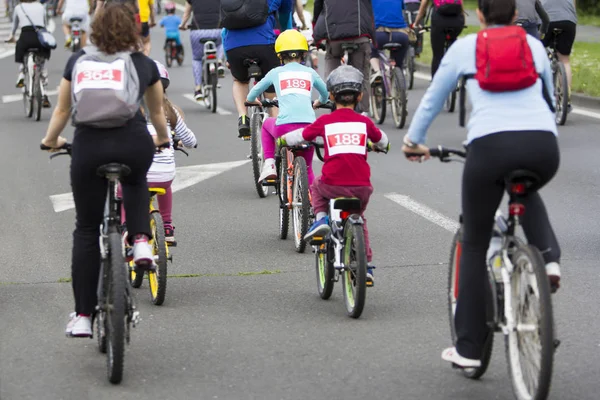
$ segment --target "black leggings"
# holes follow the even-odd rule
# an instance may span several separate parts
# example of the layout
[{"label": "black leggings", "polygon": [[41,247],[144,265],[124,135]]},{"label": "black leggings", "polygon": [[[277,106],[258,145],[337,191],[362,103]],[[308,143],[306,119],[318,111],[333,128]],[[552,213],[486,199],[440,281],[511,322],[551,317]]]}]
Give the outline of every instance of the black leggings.
[{"label": "black leggings", "polygon": [[[490,242],[495,213],[501,201],[505,190],[503,178],[514,169],[527,169],[539,175],[543,186],[553,178],[559,166],[559,151],[556,137],[551,132],[537,131],[516,131],[495,133],[474,140],[469,146],[462,181],[462,196],[463,238],[459,277],[459,289],[455,319],[457,338],[456,348],[461,356],[472,359],[480,359],[483,345],[489,330],[486,324],[485,287],[487,283],[486,254]],[[560,249],[549,221],[545,206],[538,192],[529,195],[522,201],[526,211],[521,221],[528,242],[534,245],[542,252],[545,262],[558,262],[560,258]]]},{"label": "black leggings", "polygon": [[449,35],[450,44],[454,43],[462,31],[464,26],[465,20],[463,15],[453,16],[444,16],[439,14],[434,10],[431,17],[431,25],[430,38],[433,56],[431,66],[432,77],[434,76],[440,64],[445,52],[446,36]]},{"label": "black leggings", "polygon": [[149,198],[146,176],[153,160],[154,144],[144,125],[139,125],[144,129],[87,130],[77,131],[73,140],[71,170],[71,181],[76,213],[76,226],[73,236],[72,265],[72,283],[75,301],[75,313],[91,315],[94,311],[97,301],[96,289],[98,284],[100,261],[99,236],[99,227],[102,221],[108,181],[96,174],[97,168],[104,164],[116,162],[128,165],[131,169],[131,174],[122,180],[124,206],[127,214],[128,233],[133,234],[143,233],[150,236],[150,228],[148,208]]}]

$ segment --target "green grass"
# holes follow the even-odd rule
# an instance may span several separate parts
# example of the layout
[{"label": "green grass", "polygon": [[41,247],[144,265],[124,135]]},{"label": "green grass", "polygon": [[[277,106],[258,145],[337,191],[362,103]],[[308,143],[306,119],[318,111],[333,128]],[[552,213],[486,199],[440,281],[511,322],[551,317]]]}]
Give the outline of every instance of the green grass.
[{"label": "green grass", "polygon": [[600,15],[595,15],[578,13],[578,24],[581,25],[589,25],[593,26],[600,27]]}]

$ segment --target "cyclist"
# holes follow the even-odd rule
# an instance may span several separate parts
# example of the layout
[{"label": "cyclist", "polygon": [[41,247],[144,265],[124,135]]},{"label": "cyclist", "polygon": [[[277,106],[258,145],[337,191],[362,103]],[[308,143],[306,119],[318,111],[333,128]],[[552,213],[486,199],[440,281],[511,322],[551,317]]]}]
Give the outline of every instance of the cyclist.
[{"label": "cyclist", "polygon": [[[320,94],[320,99],[314,103],[315,107],[326,102],[328,97],[327,87],[316,71],[301,64],[304,60],[308,49],[308,44],[304,36],[296,30],[287,30],[280,34],[275,43],[275,51],[284,65],[273,69],[256,85],[252,88],[247,97],[247,102],[254,102],[258,96],[272,84],[275,88],[279,104],[279,112],[277,118],[267,118],[263,123],[261,136],[264,159],[265,159],[259,181],[276,177],[275,156],[275,139],[291,131],[303,128],[316,120],[314,111],[311,105],[311,88],[316,88]],[[306,160],[309,185],[313,182],[314,175],[312,165],[314,149],[310,149],[297,153]]]},{"label": "cyclist", "polygon": [[[413,23],[416,19],[420,6],[420,0],[404,0],[405,16],[406,14],[405,21]],[[418,56],[422,53],[423,39],[423,34],[417,32],[417,41],[415,47],[415,55]],[[410,14],[410,16],[407,15]]]},{"label": "cyclist", "polygon": [[[21,0],[20,4],[14,8],[12,32],[6,42],[15,42],[15,34],[19,28],[21,31],[19,38],[16,43],[15,54],[15,62],[20,64],[16,87],[20,88],[24,86],[24,73],[25,67],[23,63],[28,50],[32,48],[39,48],[39,53],[45,60],[49,60],[51,55],[51,50],[42,46],[38,38],[36,27],[46,28],[47,24],[46,12],[43,5],[35,0]],[[41,76],[44,87],[48,86],[48,71],[45,63],[41,72]],[[42,105],[45,108],[50,108],[51,105],[47,95],[44,95]]]},{"label": "cyclist", "polygon": [[[203,69],[202,68],[202,62],[204,54],[204,45],[199,41],[202,39],[213,39],[217,47],[217,56],[219,60],[223,60],[224,54],[221,37],[221,29],[219,28],[220,8],[220,0],[186,0],[187,2],[180,26],[181,31],[187,29],[187,23],[193,12],[193,16],[191,25],[190,38],[193,55],[193,61],[192,61],[195,86],[194,96],[198,102],[204,98],[202,82]],[[220,77],[224,77],[224,68],[220,62],[218,69],[218,73]]]},{"label": "cyclist", "polygon": [[[67,336],[86,337],[92,336],[91,317],[97,303],[97,290],[100,264],[99,227],[102,221],[107,182],[95,172],[99,166],[113,162],[123,163],[130,167],[131,173],[121,180],[124,193],[124,205],[129,217],[129,242],[133,244],[134,261],[141,270],[152,268],[152,250],[147,240],[151,237],[148,210],[149,195],[146,175],[154,157],[155,147],[169,142],[169,134],[162,106],[163,102],[163,90],[156,64],[140,52],[133,52],[131,56],[139,81],[139,95],[144,101],[149,110],[149,115],[158,134],[153,141],[148,133],[145,120],[140,111],[121,128],[99,128],[80,124],[76,125],[72,148],[71,181],[76,213],[76,225],[73,237],[72,280],[76,308],[66,329]],[[139,37],[133,13],[128,7],[117,3],[110,3],[97,12],[91,26],[91,40],[100,52],[110,55],[139,49]],[[55,151],[66,142],[60,135],[70,118],[72,101],[72,72],[79,58],[87,51],[83,49],[71,56],[67,63],[59,89],[58,101],[42,143]]]},{"label": "cyclist", "polygon": [[[444,55],[446,42],[454,43],[462,31],[465,24],[465,19],[462,7],[462,0],[458,0],[455,2],[448,0],[422,0],[419,12],[413,25],[418,27],[425,16],[428,7],[431,1],[433,2],[430,23],[431,27],[430,34],[432,53],[431,73],[433,78],[438,68]],[[448,31],[449,39],[446,38],[448,28],[452,30]]]},{"label": "cyclist", "polygon": [[[71,36],[71,19],[76,18],[81,19],[80,25],[81,31],[81,47],[85,47],[87,36],[86,34],[89,30],[89,0],[59,0],[57,8],[59,14],[62,14],[63,26],[63,31],[65,35],[65,46],[66,48],[70,47],[72,39]],[[62,5],[66,3],[64,10]]]},{"label": "cyclist", "polygon": [[371,51],[370,40],[376,41],[373,8],[370,0],[361,0],[350,2],[346,0],[316,0],[314,4],[313,20],[314,26],[314,38],[317,43],[327,39],[325,62],[325,75],[327,76],[340,65],[343,56],[342,43],[353,43],[359,45],[358,49],[349,55],[348,63],[361,71],[365,80],[363,87],[364,92],[360,102],[359,110],[365,113],[369,110],[369,91],[367,90],[370,72],[370,63]]},{"label": "cyclist", "polygon": [[[529,34],[539,39],[540,37],[540,31],[542,38],[546,33],[549,22],[549,17],[539,0],[516,0],[517,10],[518,15],[516,23],[524,28],[527,32]],[[540,18],[541,20],[541,30],[540,27]]]},{"label": "cyclist", "polygon": [[155,21],[154,6],[154,0],[137,0],[138,2],[140,23],[141,23],[141,32],[142,40],[144,48],[144,55],[149,56],[151,48],[150,33],[150,29],[156,25]]},{"label": "cyclist", "polygon": [[[175,151],[173,147],[173,142],[171,139],[171,147],[163,150],[155,154],[153,162],[147,174],[148,186],[151,188],[160,188],[165,189],[166,194],[158,196],[159,210],[163,220],[165,235],[165,241],[175,247],[177,243],[174,236],[174,228],[172,220],[172,192],[171,185],[176,175],[175,162]],[[166,95],[166,91],[170,83],[169,73],[163,64],[155,60],[156,64],[164,90],[163,107],[169,128],[180,141],[178,145],[183,145],[189,148],[195,147],[197,143],[196,137],[186,124],[182,116],[182,112],[177,106],[170,102]],[[157,132],[153,125],[148,123],[148,131],[152,136],[156,136]],[[121,213],[123,225],[125,223],[125,211],[123,208]],[[121,189],[119,186],[119,196]],[[167,9],[167,3],[164,8]]]},{"label": "cyclist", "polygon": [[[382,48],[386,43],[398,43],[402,45],[400,49],[391,52],[391,56],[395,61],[397,66],[401,68],[409,46],[408,27],[403,16],[403,0],[373,0],[373,8],[375,21],[376,35],[376,44],[378,48]],[[378,50],[373,46],[371,57],[371,66],[375,73],[371,75],[370,80],[371,84],[382,81],[382,77],[380,69]]]},{"label": "cyclist", "polygon": [[[547,34],[544,39],[543,42],[546,47],[553,47],[556,36],[556,49],[559,61],[565,66],[569,90],[569,103],[568,110],[571,111],[571,105],[570,98],[571,94],[572,72],[570,61],[570,56],[576,35],[577,14],[576,9],[575,0],[542,0],[542,5],[548,14],[550,21],[548,28]],[[557,35],[554,34],[554,29],[560,29],[563,31]]]},{"label": "cyclist", "polygon": [[[233,97],[239,117],[238,122],[238,137],[247,139],[250,135],[250,127],[246,108],[244,104],[249,91],[249,85],[248,66],[244,64],[244,59],[256,59],[264,77],[271,69],[279,66],[279,60],[275,52],[274,47],[276,36],[274,32],[275,26],[275,13],[283,30],[291,29],[293,5],[292,0],[268,0],[268,15],[265,23],[255,22],[249,27],[241,29],[228,28],[224,23],[223,42],[230,70],[234,79],[233,86]],[[265,97],[272,99],[275,95],[275,88],[271,86],[265,90]],[[271,115],[276,116],[278,110],[271,110]],[[245,15],[239,15],[240,20]],[[221,0],[221,7],[223,7],[223,0]]]},{"label": "cyclist", "polygon": [[166,40],[175,40],[177,48],[178,54],[183,55],[183,47],[181,43],[179,28],[182,21],[180,17],[175,14],[176,8],[174,2],[168,2],[164,5],[164,9],[167,15],[160,20],[159,25],[165,28],[166,37],[165,46],[166,49]]},{"label": "cyclist", "polygon": [[[428,129],[461,76],[475,75],[475,79],[468,79],[466,84],[472,109],[467,135],[468,151],[462,178],[462,205],[463,227],[462,255],[460,261],[460,284],[455,319],[457,337],[456,348],[445,349],[441,358],[462,367],[478,367],[489,328],[486,323],[485,288],[487,284],[486,255],[492,232],[495,213],[504,194],[504,177],[515,169],[528,169],[540,176],[542,186],[548,183],[556,173],[559,163],[559,152],[555,119],[547,101],[553,92],[552,71],[543,45],[531,35],[509,34],[516,14],[515,0],[478,0],[477,14],[484,29],[480,35],[473,34],[459,40],[450,48],[416,112],[404,141],[403,152],[423,154],[426,160],[429,156],[429,149],[423,145]],[[541,250],[551,284],[556,290],[560,279],[560,250],[541,197],[537,192],[526,197],[523,202],[528,212],[521,218],[527,240]],[[505,60],[496,60],[498,66],[490,66],[484,59],[487,54],[475,55],[494,51],[494,45],[515,50],[511,53],[503,52]],[[493,83],[510,82],[514,90],[499,92],[481,89]],[[504,35],[505,44],[497,39],[486,46],[484,35]],[[499,65],[511,66],[508,70],[498,70]],[[418,161],[420,157],[412,157],[411,161]],[[481,40],[482,48],[475,43]]]},{"label": "cyclist", "polygon": [[370,180],[370,168],[367,162],[367,140],[371,141],[376,149],[387,150],[389,143],[386,134],[377,128],[371,119],[354,111],[354,107],[359,103],[363,94],[363,86],[364,78],[361,72],[352,66],[344,65],[334,70],[327,79],[327,87],[330,99],[336,103],[336,111],[323,115],[303,130],[297,130],[281,137],[278,142],[293,145],[305,141],[312,141],[319,137],[324,138],[324,163],[321,176],[315,179],[311,187],[312,204],[317,218],[304,238],[308,241],[315,235],[325,235],[330,231],[327,214],[330,199],[338,197],[358,197],[361,202],[361,214],[364,221],[364,232],[368,263],[367,276],[367,286],[374,286],[372,256],[366,220],[364,214],[373,190]]}]

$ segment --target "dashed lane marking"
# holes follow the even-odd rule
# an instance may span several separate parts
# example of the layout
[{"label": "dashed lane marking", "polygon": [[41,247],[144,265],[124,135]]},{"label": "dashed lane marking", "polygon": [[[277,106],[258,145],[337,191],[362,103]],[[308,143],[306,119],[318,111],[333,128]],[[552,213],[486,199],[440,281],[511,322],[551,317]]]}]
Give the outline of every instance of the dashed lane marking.
[{"label": "dashed lane marking", "polygon": [[[230,115],[233,113],[231,111],[224,109],[219,106],[217,106],[216,111],[219,115],[228,116],[226,115]],[[190,94],[183,94],[183,98],[184,97],[189,100],[196,104],[201,105],[203,104],[195,100],[194,96]]]},{"label": "dashed lane marking", "polygon": [[459,227],[459,223],[456,221],[412,199],[408,196],[395,193],[387,193],[385,197],[412,212],[443,228],[452,233],[456,232]]}]

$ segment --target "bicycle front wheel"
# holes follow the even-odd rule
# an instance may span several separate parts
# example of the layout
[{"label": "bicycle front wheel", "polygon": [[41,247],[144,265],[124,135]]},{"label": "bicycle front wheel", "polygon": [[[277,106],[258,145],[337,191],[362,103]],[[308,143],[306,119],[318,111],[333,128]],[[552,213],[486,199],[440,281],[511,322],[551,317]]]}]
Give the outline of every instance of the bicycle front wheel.
[{"label": "bicycle front wheel", "polygon": [[392,109],[392,113],[395,125],[396,128],[401,129],[404,127],[407,115],[407,97],[405,79],[402,69],[398,67],[395,67],[392,72],[391,79],[391,89]]},{"label": "bicycle front wheel", "polygon": [[123,375],[125,332],[125,325],[127,316],[126,309],[126,271],[125,262],[122,250],[122,242],[120,234],[114,231],[109,234],[110,258],[107,274],[106,286],[106,315],[107,337],[107,372],[109,381],[114,384],[120,383]]},{"label": "bicycle front wheel", "polygon": [[[253,175],[255,188],[260,198],[266,198],[269,192],[269,186],[262,186],[262,182],[259,182],[263,160],[263,152],[261,139],[262,117],[259,112],[251,111],[250,110],[251,116],[250,124],[251,132],[250,142]],[[252,111],[255,108],[251,108]]]},{"label": "bicycle front wheel", "polygon": [[307,234],[310,214],[310,206],[308,182],[308,175],[306,162],[303,157],[299,156],[294,159],[294,178],[292,192],[292,209],[295,247],[297,252],[302,253],[306,250],[306,242],[303,235]]},{"label": "bicycle front wheel", "polygon": [[287,238],[289,226],[289,209],[287,205],[289,201],[288,196],[288,187],[287,183],[288,179],[286,148],[282,148],[280,151],[280,158],[278,168],[278,182],[279,188],[278,192],[280,201],[279,214],[279,229],[280,239],[284,240]]},{"label": "bicycle front wheel", "polygon": [[564,65],[560,62],[556,60],[556,67],[554,75],[554,81],[556,104],[555,120],[557,125],[564,125],[566,122],[568,111],[568,82]]},{"label": "bicycle front wheel", "polygon": [[[511,275],[510,291],[515,329],[506,335],[505,341],[509,373],[512,383],[514,393],[518,400],[533,399],[546,399],[550,388],[553,363],[554,347],[553,316],[549,282],[546,273],[543,259],[538,249],[531,245],[522,245],[517,248],[512,257],[514,269]],[[505,290],[505,296],[510,295]]]},{"label": "bicycle front wheel", "polygon": [[165,239],[165,234],[163,221],[159,212],[152,212],[150,224],[151,225],[153,254],[156,258],[156,272],[148,271],[148,277],[151,299],[154,305],[162,305],[165,298],[167,283],[167,245]]},{"label": "bicycle front wheel", "polygon": [[[455,233],[452,244],[449,263],[448,286],[448,310],[450,331],[453,345],[456,345],[457,338],[454,320],[457,303],[459,284],[460,261],[462,250],[462,228]],[[477,368],[463,368],[463,373],[467,378],[474,379],[479,379],[486,371],[490,363],[493,347],[494,330],[490,330],[482,352],[481,362],[481,366]]]},{"label": "bicycle front wheel", "polygon": [[359,318],[363,311],[366,299],[366,282],[367,264],[366,251],[363,228],[362,224],[354,224],[348,219],[344,228],[344,250],[343,258],[344,268],[342,275],[343,294],[347,315],[353,318]]}]

